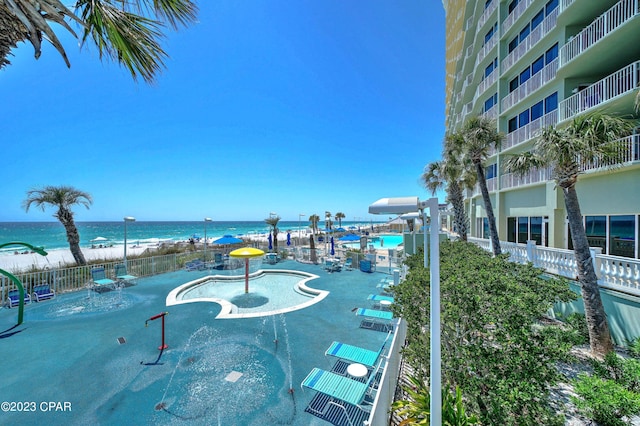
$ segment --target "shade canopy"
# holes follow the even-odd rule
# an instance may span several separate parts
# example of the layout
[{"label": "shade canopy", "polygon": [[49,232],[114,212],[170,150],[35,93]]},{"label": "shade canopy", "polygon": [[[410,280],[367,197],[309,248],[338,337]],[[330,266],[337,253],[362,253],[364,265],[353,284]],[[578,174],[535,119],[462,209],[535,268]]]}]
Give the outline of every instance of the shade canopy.
[{"label": "shade canopy", "polygon": [[225,245],[242,243],[244,241],[243,240],[236,238],[231,235],[224,235],[224,236],[220,238],[213,241],[213,244]]},{"label": "shade canopy", "polygon": [[100,237],[98,237],[95,238],[89,241],[93,242],[101,242],[108,241],[108,239],[104,237],[98,236]]},{"label": "shade canopy", "polygon": [[359,241],[361,237],[355,234],[348,234],[339,238],[339,241]]},{"label": "shade canopy", "polygon": [[383,198],[370,205],[368,210],[370,214],[400,214],[418,211],[419,207],[419,201],[417,195],[412,197]]},{"label": "shade canopy", "polygon": [[265,254],[262,250],[256,248],[248,247],[238,249],[234,250],[229,253],[229,256],[237,258],[246,258],[257,257],[261,256]]}]

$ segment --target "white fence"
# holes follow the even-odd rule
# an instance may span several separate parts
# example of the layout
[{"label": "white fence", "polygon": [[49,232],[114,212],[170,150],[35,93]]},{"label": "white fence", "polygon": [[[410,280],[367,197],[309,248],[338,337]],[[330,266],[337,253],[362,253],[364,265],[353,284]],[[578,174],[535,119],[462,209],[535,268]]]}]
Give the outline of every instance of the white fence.
[{"label": "white fence", "polygon": [[[550,273],[575,280],[578,274],[574,251],[572,250],[545,247],[536,245],[534,241],[529,240],[526,244],[500,241],[503,252],[510,254],[510,260],[519,263],[531,262],[535,266],[541,268]],[[591,248],[591,256],[600,286],[635,295],[640,296],[640,260],[631,258],[601,254],[601,248]],[[468,240],[488,251],[491,251],[490,240],[469,237]]]}]

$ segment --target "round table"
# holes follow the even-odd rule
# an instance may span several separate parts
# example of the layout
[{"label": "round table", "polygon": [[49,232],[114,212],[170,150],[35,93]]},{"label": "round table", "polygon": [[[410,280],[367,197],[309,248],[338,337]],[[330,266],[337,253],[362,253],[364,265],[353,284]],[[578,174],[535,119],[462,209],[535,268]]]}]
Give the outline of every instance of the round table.
[{"label": "round table", "polygon": [[380,303],[381,306],[384,307],[389,307],[392,303],[391,301],[387,300],[381,300]]},{"label": "round table", "polygon": [[347,373],[351,376],[355,378],[359,378],[364,377],[367,375],[368,371],[367,367],[365,365],[357,363],[351,363],[347,368]]}]

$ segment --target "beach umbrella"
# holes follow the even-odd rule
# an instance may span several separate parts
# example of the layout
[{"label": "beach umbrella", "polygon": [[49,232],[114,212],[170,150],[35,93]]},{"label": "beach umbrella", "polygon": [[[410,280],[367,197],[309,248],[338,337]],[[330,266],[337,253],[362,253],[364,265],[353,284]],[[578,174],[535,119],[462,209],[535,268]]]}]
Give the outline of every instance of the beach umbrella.
[{"label": "beach umbrella", "polygon": [[245,293],[248,293],[249,268],[249,258],[258,257],[264,255],[264,251],[255,248],[249,247],[246,247],[234,250],[229,253],[229,257],[240,258],[245,258]]},{"label": "beach umbrella", "polygon": [[330,252],[333,257],[335,255],[334,244],[334,237],[331,237],[330,242],[331,250]]},{"label": "beach umbrella", "polygon": [[273,249],[272,242],[272,237],[271,233],[269,233],[268,238],[268,249],[271,250]]},{"label": "beach umbrella", "polygon": [[224,236],[213,241],[213,244],[225,245],[242,243],[244,241],[243,240],[236,238],[231,235],[224,235]]},{"label": "beach umbrella", "polygon": [[342,237],[339,238],[339,241],[359,241],[360,237],[358,235],[351,233],[349,234],[347,234]]},{"label": "beach umbrella", "polygon": [[289,246],[291,245],[291,237],[290,232],[287,232],[287,239],[286,243],[288,247]]},{"label": "beach umbrella", "polygon": [[339,232],[346,232],[346,229],[341,227],[338,228],[334,231]]}]

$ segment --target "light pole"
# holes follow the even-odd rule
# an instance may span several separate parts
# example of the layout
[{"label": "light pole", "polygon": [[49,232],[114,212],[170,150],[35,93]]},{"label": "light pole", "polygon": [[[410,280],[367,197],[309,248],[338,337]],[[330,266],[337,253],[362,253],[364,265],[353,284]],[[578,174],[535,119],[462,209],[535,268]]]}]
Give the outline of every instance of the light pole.
[{"label": "light pole", "polygon": [[301,217],[306,216],[305,214],[299,214],[299,222],[298,235],[299,233],[298,245],[300,245],[301,237]]},{"label": "light pole", "polygon": [[212,220],[211,218],[207,217],[205,217],[204,220],[204,261],[206,264],[207,260],[207,222],[211,222]]},{"label": "light pole", "polygon": [[126,255],[127,249],[127,222],[134,222],[136,218],[129,216],[125,217],[124,218],[124,262],[125,268],[127,265],[127,259]]},{"label": "light pole", "polygon": [[[426,201],[419,201],[417,197],[402,197],[398,198],[383,198],[369,206],[369,214],[402,214],[420,211],[423,217],[424,241],[424,267],[430,269],[430,394],[430,425],[441,426],[442,422],[441,345],[440,284],[439,228],[439,206],[437,198],[431,198]],[[427,209],[429,209],[431,218],[430,251],[428,252],[426,225]]]}]

